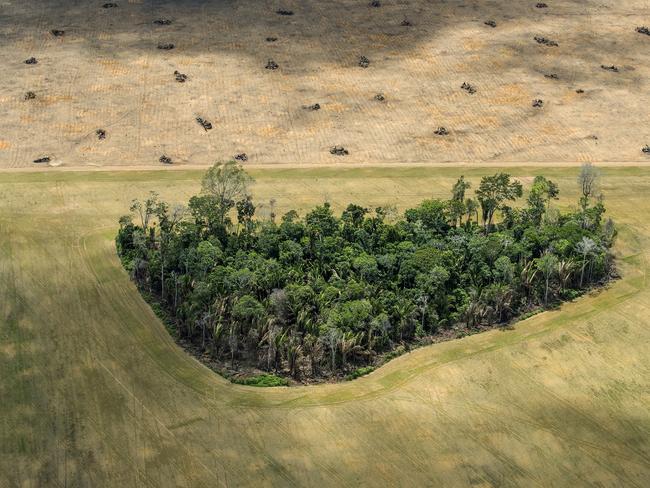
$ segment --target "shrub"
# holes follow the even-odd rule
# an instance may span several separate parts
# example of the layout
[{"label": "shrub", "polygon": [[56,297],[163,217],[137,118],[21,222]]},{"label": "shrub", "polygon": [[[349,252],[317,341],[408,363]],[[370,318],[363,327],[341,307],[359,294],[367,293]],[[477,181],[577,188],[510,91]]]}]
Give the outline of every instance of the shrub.
[{"label": "shrub", "polygon": [[289,384],[288,380],[284,378],[279,377],[273,374],[260,374],[260,375],[241,378],[231,378],[231,382],[238,384],[250,386],[261,387],[269,387],[288,386]]},{"label": "shrub", "polygon": [[376,369],[374,366],[365,366],[367,367],[362,367],[358,368],[346,376],[345,379],[348,381],[350,381],[366,375],[371,373],[372,372]]}]

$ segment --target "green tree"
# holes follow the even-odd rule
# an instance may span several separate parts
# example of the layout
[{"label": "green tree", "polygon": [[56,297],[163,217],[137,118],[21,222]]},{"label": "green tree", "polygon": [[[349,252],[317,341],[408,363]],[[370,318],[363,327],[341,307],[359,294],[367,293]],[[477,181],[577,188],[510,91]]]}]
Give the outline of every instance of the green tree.
[{"label": "green tree", "polygon": [[541,224],[542,218],[548,207],[549,202],[553,199],[557,199],[559,194],[559,189],[557,185],[543,176],[535,176],[535,178],[527,200],[528,201],[529,215],[535,224]]},{"label": "green tree", "polygon": [[501,209],[505,201],[513,201],[522,196],[523,190],[520,182],[511,179],[510,175],[505,173],[497,173],[496,175],[483,177],[476,193],[477,198],[481,206],[486,234],[491,230],[495,211]]},{"label": "green tree", "polygon": [[544,277],[545,283],[544,305],[548,305],[548,298],[550,282],[551,278],[557,273],[558,262],[558,258],[553,254],[549,252],[545,252],[542,256],[535,261],[535,265]]},{"label": "green tree", "polygon": [[[321,363],[330,363],[326,375],[335,376],[340,369],[377,364],[376,354],[403,344],[407,349],[412,340],[434,334],[440,329],[498,323],[552,301],[554,290],[559,298],[572,297],[586,284],[607,275],[612,268],[611,248],[617,232],[612,220],[603,221],[604,204],[601,198],[577,211],[561,212],[548,204],[557,194],[557,186],[544,177],[535,178],[524,210],[508,204],[520,195],[520,184],[502,173],[482,179],[478,194],[487,233],[478,228],[477,202],[466,197],[467,183],[460,177],[449,200],[427,200],[399,216],[379,207],[369,216],[365,208],[351,203],[337,216],[328,203],[312,209],[303,220],[295,211],[288,211],[278,224],[260,218],[244,185],[233,185],[243,190],[235,198],[218,191],[229,170],[214,168],[203,193],[190,199],[190,217],[152,193],[146,201],[132,203],[132,215],[120,218],[116,249],[137,285],[154,299],[182,337],[219,361],[228,357],[233,368],[237,361],[293,375],[321,376]],[[236,210],[238,225],[232,225],[231,214]],[[458,225],[464,211],[468,217],[465,225]],[[593,185],[587,196],[593,200]],[[495,212],[502,213],[497,225]]]},{"label": "green tree", "polygon": [[452,198],[449,203],[449,213],[453,226],[456,226],[461,223],[463,215],[465,215],[466,210],[465,193],[471,186],[471,184],[465,180],[464,176],[461,176],[454,185],[452,189]]},{"label": "green tree", "polygon": [[465,199],[465,194],[468,189],[471,188],[471,183],[467,182],[463,176],[461,176],[454,185],[452,189],[452,200],[463,202]]},{"label": "green tree", "polygon": [[220,162],[214,164],[206,173],[203,178],[201,188],[201,193],[208,198],[210,204],[213,205],[220,224],[224,226],[225,217],[234,206],[237,201],[245,199],[249,196],[249,187],[254,181],[246,172],[241,165],[239,165],[233,161],[224,163]]},{"label": "green tree", "polygon": [[234,305],[232,311],[233,319],[240,324],[240,330],[247,330],[255,326],[263,320],[265,315],[265,310],[261,303],[251,295],[244,295],[237,300]]},{"label": "green tree", "polygon": [[584,280],[585,270],[587,266],[590,262],[593,255],[598,249],[598,246],[595,241],[590,238],[585,236],[576,245],[577,250],[580,254],[582,258],[581,272],[580,281],[580,287],[583,287]]}]

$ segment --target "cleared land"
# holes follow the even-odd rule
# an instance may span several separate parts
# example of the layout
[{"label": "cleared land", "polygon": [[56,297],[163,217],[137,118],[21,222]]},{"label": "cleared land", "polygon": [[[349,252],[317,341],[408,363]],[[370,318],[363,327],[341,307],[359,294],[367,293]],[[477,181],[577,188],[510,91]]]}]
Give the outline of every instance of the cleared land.
[{"label": "cleared land", "polygon": [[[127,172],[0,174],[0,394],[0,486],[379,486],[645,486],[650,475],[650,289],[647,278],[650,243],[650,168],[604,168],[608,213],[620,224],[618,250],[623,278],[603,292],[517,324],[513,330],[496,331],[417,350],[354,382],[314,387],[264,390],[228,384],[179,349],[141,298],[116,259],[112,242],[118,216],[124,212],[130,199],[154,189],[171,201],[181,201],[198,189],[200,172]],[[351,200],[368,205],[393,204],[403,208],[430,196],[445,196],[461,171],[457,168],[260,169],[254,191],[257,202],[276,197],[281,211],[294,206],[305,208],[329,198],[338,209]],[[525,168],[510,168],[525,184],[541,173],[559,182],[565,205],[575,200],[575,168]],[[488,169],[462,169],[474,183]]]},{"label": "cleared land", "polygon": [[[649,2],[628,0],[581,1],[554,0],[544,9],[535,8],[535,1],[430,0],[382,1],[380,8],[371,8],[366,0],[315,1],[311,0],[204,2],[193,0],[122,0],[117,8],[101,9],[102,1],[0,1],[0,64],[4,68],[0,86],[0,168],[32,167],[32,160],[49,155],[52,164],[75,167],[157,165],[163,153],[179,165],[205,165],[244,152],[251,163],[352,164],[391,162],[574,162],[578,161],[637,162],[646,160],[640,149],[650,142],[647,108],[650,102],[650,37],[634,31],[649,21]],[[348,156],[332,156],[328,149],[339,144],[351,151]],[[210,121],[214,128],[207,132],[195,122],[197,115]],[[535,35],[558,42],[557,48],[536,43]],[[473,96],[459,88],[464,81],[477,87]],[[189,77],[186,83],[175,82],[175,69]],[[357,66],[360,55],[371,60],[367,69]],[[280,66],[277,70],[264,69],[270,57]],[[172,25],[153,25],[155,19],[173,19]],[[276,15],[278,8],[293,10],[293,16]],[[433,133],[441,125],[450,132],[446,137]],[[95,130],[106,129],[106,140],[98,140]],[[304,110],[303,106],[320,103],[319,111]],[[543,108],[532,107],[534,98],[544,100]],[[63,37],[52,36],[50,29],[65,30]],[[174,43],[173,50],[156,49],[164,43]],[[618,67],[618,73],[601,69],[601,65]],[[34,91],[36,99],[23,100],[27,91]],[[384,93],[385,102],[374,100],[376,93]],[[33,55],[39,64],[23,63]],[[494,19],[494,28],[483,23]],[[400,25],[405,18],[413,25]]]}]

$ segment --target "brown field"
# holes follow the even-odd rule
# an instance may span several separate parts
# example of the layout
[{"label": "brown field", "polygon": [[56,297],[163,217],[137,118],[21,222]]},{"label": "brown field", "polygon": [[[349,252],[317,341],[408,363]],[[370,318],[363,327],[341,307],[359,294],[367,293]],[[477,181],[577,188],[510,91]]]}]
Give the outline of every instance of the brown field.
[{"label": "brown field", "polygon": [[[326,2],[287,0],[226,2],[190,0],[121,1],[116,9],[101,9],[101,1],[12,0],[0,2],[0,63],[4,70],[0,83],[0,168],[28,168],[36,158],[49,154],[54,166],[155,166],[164,152],[179,165],[203,166],[245,151],[251,164],[350,164],[436,162],[496,163],[601,161],[634,163],[646,160],[640,149],[650,142],[647,108],[650,101],[650,37],[637,33],[634,28],[648,23],[650,8],[647,1],[552,1],[547,9],[535,9],[535,1],[383,1],[381,8],[371,8],[365,0]],[[331,156],[329,147],[341,144],[351,151],[348,157]],[[559,42],[559,47],[544,47],[532,39],[540,35]],[[200,114],[215,126],[207,133],[193,119]],[[478,88],[474,96],[459,89],[465,80]],[[185,84],[174,82],[174,69],[191,77]],[[357,66],[358,56],[367,55],[371,63],[367,70]],[[172,26],[153,26],[156,18],[172,18]],[[156,49],[156,45],[170,41],[176,45],[170,52]],[[275,71],[263,69],[269,57],[281,66]],[[310,113],[301,106],[319,102],[322,110]],[[445,138],[432,133],[441,125],[451,133]],[[618,74],[600,69],[600,64],[619,66]],[[109,136],[100,142],[93,133],[101,127]],[[277,8],[293,9],[294,16],[276,15]],[[546,102],[541,110],[530,106],[537,97]],[[56,39],[48,31],[65,29],[66,35]],[[36,92],[36,100],[22,100],[27,90]],[[38,59],[36,66],[23,63],[30,55]],[[379,91],[387,97],[383,103],[372,99]],[[497,21],[496,29],[483,24],[488,18]],[[278,37],[276,43],[265,42],[268,36]],[[399,26],[406,17],[413,26]],[[544,77],[555,72],[558,80]]]}]

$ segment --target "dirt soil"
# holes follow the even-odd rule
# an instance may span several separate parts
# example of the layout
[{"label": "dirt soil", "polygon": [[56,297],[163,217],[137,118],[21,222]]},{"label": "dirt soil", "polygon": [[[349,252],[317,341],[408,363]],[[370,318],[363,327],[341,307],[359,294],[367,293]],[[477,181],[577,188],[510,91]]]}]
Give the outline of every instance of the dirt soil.
[{"label": "dirt soil", "polygon": [[[532,1],[386,1],[378,9],[360,1],[318,2],[311,0],[213,2],[124,0],[116,8],[104,9],[101,2],[6,1],[0,2],[0,62],[4,71],[0,84],[0,169],[30,167],[40,154],[52,155],[49,166],[80,167],[156,167],[160,154],[168,154],[178,166],[203,166],[245,151],[251,164],[328,164],[339,158],[328,151],[336,144],[350,150],[344,164],[433,162],[498,163],[607,161],[629,163],[649,160],[640,149],[650,142],[647,108],[650,97],[650,38],[635,31],[650,19],[650,5],[640,1],[556,1],[539,10]],[[200,114],[215,125],[206,133],[194,120]],[[190,76],[191,83],[177,83],[171,73],[177,70]],[[560,45],[552,48],[536,43],[535,36],[555,40]],[[110,137],[100,142],[94,134],[97,126],[108,130]],[[478,89],[471,97],[459,88],[464,81]],[[361,54],[372,60],[367,70],[357,66]],[[311,112],[301,108],[318,100],[322,110]],[[442,125],[451,133],[442,139],[433,132]],[[533,99],[544,99],[543,111],[530,106]],[[263,69],[269,58],[277,62],[278,70]],[[22,100],[26,90],[38,93],[36,100]],[[618,74],[601,69],[600,65],[619,67]],[[375,93],[385,94],[385,103],[376,104]],[[161,44],[175,44],[171,51],[156,49]],[[408,29],[400,25],[404,18],[415,21]],[[291,16],[277,15],[278,8],[293,11]],[[153,23],[158,18],[172,21],[167,26]],[[52,30],[66,31],[64,36],[53,36]],[[546,73],[557,73],[558,79],[545,78]],[[33,55],[38,64],[23,62]],[[496,28],[484,24],[494,19]]]}]

